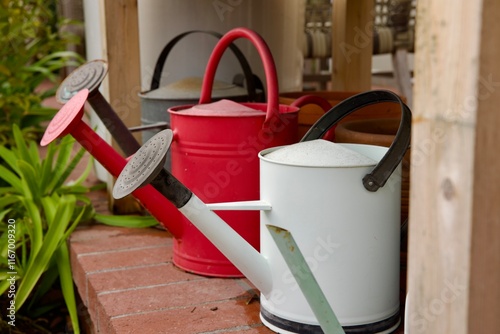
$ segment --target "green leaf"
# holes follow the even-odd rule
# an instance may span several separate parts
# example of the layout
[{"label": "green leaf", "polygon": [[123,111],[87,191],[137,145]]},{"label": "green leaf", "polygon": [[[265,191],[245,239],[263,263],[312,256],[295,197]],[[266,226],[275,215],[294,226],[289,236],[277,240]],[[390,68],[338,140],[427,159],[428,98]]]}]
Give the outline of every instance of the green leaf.
[{"label": "green leaf", "polygon": [[6,209],[8,210],[4,210],[0,212],[0,221],[4,221],[6,214],[10,212],[12,210],[10,209]]},{"label": "green leaf", "polygon": [[[90,156],[86,167],[78,179],[73,182],[73,185],[80,185],[86,180],[87,180],[89,175],[93,168],[93,164],[94,160],[92,156]],[[82,149],[83,151],[85,150],[83,149]]]},{"label": "green leaf", "polygon": [[0,279],[0,296],[4,294],[7,289],[9,288],[10,284],[7,280],[3,279]]},{"label": "green leaf", "polygon": [[29,261],[28,256],[28,246],[29,240],[26,233],[24,231],[25,230],[27,229],[24,224],[23,224],[19,230],[23,229],[23,232],[20,232],[20,237],[21,253],[20,262],[18,262],[18,271],[20,271],[20,275],[24,275],[25,269],[26,268]]},{"label": "green leaf", "polygon": [[[54,52],[40,59],[38,62],[34,63],[33,67],[37,67],[36,68],[44,66],[52,60],[54,59],[61,58],[74,58],[82,60],[82,57],[76,53],[71,51],[57,51],[59,52]],[[55,64],[58,64],[58,67],[54,68],[57,69],[61,68],[67,65],[63,62],[59,61]]]},{"label": "green leaf", "polygon": [[53,222],[54,220],[55,215],[57,211],[57,201],[59,200],[59,196],[56,195],[52,197],[46,196],[41,199],[41,203],[44,210],[45,215],[48,222]]},{"label": "green leaf", "polygon": [[17,162],[18,158],[15,153],[11,150],[8,149],[4,146],[0,146],[0,156],[8,165],[14,172],[19,174],[19,171],[17,166]]},{"label": "green leaf", "polygon": [[30,237],[31,243],[31,254],[30,252],[31,259],[29,260],[33,260],[41,248],[43,241],[43,224],[39,208],[34,202],[33,200],[26,198],[22,198],[23,205],[25,206],[30,222],[25,222],[26,231]]},{"label": "green leaf", "polygon": [[62,186],[66,180],[70,175],[72,172],[76,167],[85,153],[85,149],[81,148],[66,167],[60,175],[56,183],[55,184],[53,189],[56,189]]},{"label": "green leaf", "polygon": [[75,294],[72,276],[70,258],[67,243],[63,242],[56,251],[55,255],[56,259],[57,266],[59,273],[61,288],[68,312],[69,312],[73,328],[74,333],[78,334],[80,332]]},{"label": "green leaf", "polygon": [[15,174],[8,169],[4,166],[0,164],[0,178],[2,179],[11,185],[17,192],[22,193],[23,189],[21,180],[18,175]]},{"label": "green leaf", "polygon": [[[69,227],[65,233],[63,237],[64,240],[67,240],[78,224],[84,216],[87,211],[87,210],[85,209],[89,207],[83,207],[85,208],[80,208],[81,211],[78,214],[73,220]],[[91,210],[93,210],[92,206],[91,208],[90,206]]]},{"label": "green leaf", "polygon": [[30,301],[28,307],[30,315],[33,316],[33,312],[32,307],[50,290],[58,278],[59,274],[55,257],[54,256],[51,260],[47,270],[44,272],[41,278],[37,283],[36,289],[30,298]]},{"label": "green leaf", "polygon": [[69,182],[68,185],[60,187],[58,193],[61,194],[80,194],[78,195],[86,194],[90,191],[89,190],[87,187],[80,185],[76,185],[72,183],[74,182]]},{"label": "green leaf", "polygon": [[[9,205],[19,201],[19,198],[15,196],[7,196],[0,197],[0,209],[5,207],[9,206]],[[4,221],[3,220],[3,216],[0,216],[2,219],[0,219],[0,221]]]},{"label": "green leaf", "polygon": [[96,214],[94,218],[97,221],[106,225],[122,227],[141,228],[150,227],[158,225],[158,221],[154,217],[150,216],[114,216],[108,215]]},{"label": "green leaf", "polygon": [[54,143],[50,143],[47,147],[47,152],[45,157],[42,161],[41,167],[40,186],[41,191],[45,194],[49,193],[48,186],[54,177],[52,167],[53,169],[54,157],[57,150],[57,145]]},{"label": "green leaf", "polygon": [[8,196],[15,192],[15,189],[12,187],[1,187],[0,190],[0,196]]},{"label": "green leaf", "polygon": [[8,233],[4,232],[0,237],[0,257],[6,259],[7,259],[8,251]]},{"label": "green leaf", "polygon": [[[0,259],[2,258],[7,259],[8,253],[9,247],[8,249],[9,244],[8,242],[9,234],[7,224],[6,224],[2,226],[2,233],[0,236]],[[15,231],[16,249],[18,248],[19,244],[20,233],[19,228],[15,225],[16,230]],[[6,210],[6,212],[10,211],[11,210]]]},{"label": "green leaf", "polygon": [[68,176],[64,176],[66,173],[66,166],[69,164],[73,147],[74,140],[72,140],[69,136],[65,136],[62,140],[58,147],[58,153],[57,158],[54,165],[54,169],[52,173],[52,179],[48,187],[49,194],[56,190],[59,186],[63,184],[67,177]]},{"label": "green leaf", "polygon": [[31,261],[26,271],[17,293],[16,300],[19,309],[24,303],[35,286],[40,277],[46,269],[49,262],[54,254],[55,250],[60,246],[61,242],[64,242],[63,238],[65,229],[68,225],[75,207],[75,197],[69,195],[61,198],[61,200],[58,206],[54,221],[50,223],[48,231],[43,241],[43,245],[33,261]]},{"label": "green leaf", "polygon": [[22,133],[17,124],[13,124],[13,131],[14,139],[16,144],[16,148],[18,153],[18,158],[28,162],[32,162],[30,154],[24,138]]},{"label": "green leaf", "polygon": [[23,188],[23,193],[26,198],[32,199],[36,202],[38,202],[41,196],[39,185],[39,180],[37,176],[34,168],[28,162],[21,160],[18,161],[18,166],[20,170],[21,177],[21,184]]},{"label": "green leaf", "polygon": [[38,150],[38,146],[37,145],[34,141],[30,141],[29,144],[29,152],[31,159],[32,165],[34,168],[39,170],[41,166],[40,157]]}]

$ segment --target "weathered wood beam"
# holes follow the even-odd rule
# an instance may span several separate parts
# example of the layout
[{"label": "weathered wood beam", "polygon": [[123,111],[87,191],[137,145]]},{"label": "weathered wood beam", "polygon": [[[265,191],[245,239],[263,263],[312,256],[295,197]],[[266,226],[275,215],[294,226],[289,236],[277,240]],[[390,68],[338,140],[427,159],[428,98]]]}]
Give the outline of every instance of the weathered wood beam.
[{"label": "weathered wood beam", "polygon": [[495,38],[500,32],[500,2],[492,0],[477,1],[433,0],[419,0],[417,12],[417,33],[415,61],[415,73],[410,206],[408,297],[408,327],[410,333],[438,333],[443,334],[488,333],[497,332],[500,325],[498,313],[500,306],[500,243],[500,159],[498,148],[500,144],[500,113],[497,109],[500,104],[500,68],[497,63],[500,56],[500,45]]}]

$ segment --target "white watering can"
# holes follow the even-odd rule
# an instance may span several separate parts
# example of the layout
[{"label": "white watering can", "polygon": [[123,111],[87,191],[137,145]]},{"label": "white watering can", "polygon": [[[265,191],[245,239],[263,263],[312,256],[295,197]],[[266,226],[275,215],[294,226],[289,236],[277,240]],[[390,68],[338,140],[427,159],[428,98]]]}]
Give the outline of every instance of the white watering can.
[{"label": "white watering can", "polygon": [[[289,268],[265,225],[288,230],[294,237],[320,287],[346,333],[391,333],[400,323],[399,303],[400,199],[400,162],[410,144],[411,112],[395,94],[387,91],[372,91],[354,96],[337,105],[316,122],[299,144],[267,149],[259,153],[261,200],[231,203],[206,204],[161,167],[172,138],[171,130],[164,130],[149,140],[132,158],[122,172],[113,189],[113,197],[119,198],[146,184],[150,183],[174,204],[261,292],[261,318],[266,326],[281,333],[323,333],[320,325],[291,271],[297,272],[297,268]],[[334,125],[345,116],[363,107],[382,102],[399,103],[402,111],[401,123],[393,144],[389,148],[356,144],[337,144],[319,139]],[[261,253],[257,251],[211,210],[261,210]]]}]

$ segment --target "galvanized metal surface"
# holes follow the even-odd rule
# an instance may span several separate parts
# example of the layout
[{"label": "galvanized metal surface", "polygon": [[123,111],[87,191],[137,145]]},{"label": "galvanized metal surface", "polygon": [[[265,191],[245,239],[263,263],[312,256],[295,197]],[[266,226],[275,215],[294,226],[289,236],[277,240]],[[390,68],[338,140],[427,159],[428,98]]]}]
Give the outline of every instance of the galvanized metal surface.
[{"label": "galvanized metal surface", "polygon": [[61,103],[66,103],[81,90],[86,89],[89,91],[87,100],[120,147],[128,157],[133,154],[140,148],[140,145],[108,102],[102,95],[99,90],[100,85],[107,73],[107,63],[103,60],[94,60],[79,67],[71,73],[60,85],[56,93],[56,99]]},{"label": "galvanized metal surface", "polygon": [[120,174],[113,189],[113,196],[118,199],[130,194],[134,190],[151,182],[163,167],[168,149],[172,140],[172,131],[168,130],[164,130],[164,135],[158,136],[154,136],[135,153],[132,158]]},{"label": "galvanized metal surface", "polygon": [[56,93],[56,98],[58,102],[64,104],[70,100],[76,94],[83,89],[88,89],[91,95],[98,89],[107,73],[108,69],[106,61],[100,60],[94,60],[84,64],[69,74],[59,87]]}]

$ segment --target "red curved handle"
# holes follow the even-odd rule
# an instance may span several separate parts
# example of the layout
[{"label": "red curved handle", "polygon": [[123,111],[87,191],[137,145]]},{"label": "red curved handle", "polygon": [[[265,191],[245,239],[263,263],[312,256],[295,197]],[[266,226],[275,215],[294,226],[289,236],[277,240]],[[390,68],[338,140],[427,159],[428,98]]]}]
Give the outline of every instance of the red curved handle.
[{"label": "red curved handle", "polygon": [[219,41],[214,48],[208,62],[202,84],[200,99],[198,104],[210,103],[212,87],[218,65],[224,52],[233,41],[239,38],[247,38],[254,44],[263,62],[267,85],[267,109],[265,122],[269,121],[274,112],[279,113],[278,102],[278,80],[274,61],[268,46],[260,35],[252,30],[245,28],[235,28],[226,33]]},{"label": "red curved handle", "polygon": [[322,108],[324,112],[326,112],[332,108],[331,104],[325,99],[319,96],[313,95],[305,95],[300,97],[291,103],[292,106],[299,107],[299,108],[309,104],[313,104],[317,105]]},{"label": "red curved handle", "polygon": [[[319,96],[315,95],[305,95],[300,97],[291,103],[291,106],[299,107],[300,108],[306,105],[312,104],[317,105],[322,108],[325,113],[329,111],[332,107],[330,103],[325,99]],[[336,125],[335,125],[325,133],[325,134],[322,138],[327,140],[334,141],[335,139],[335,131]]]}]

